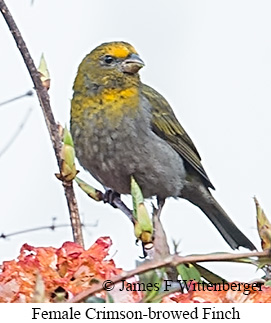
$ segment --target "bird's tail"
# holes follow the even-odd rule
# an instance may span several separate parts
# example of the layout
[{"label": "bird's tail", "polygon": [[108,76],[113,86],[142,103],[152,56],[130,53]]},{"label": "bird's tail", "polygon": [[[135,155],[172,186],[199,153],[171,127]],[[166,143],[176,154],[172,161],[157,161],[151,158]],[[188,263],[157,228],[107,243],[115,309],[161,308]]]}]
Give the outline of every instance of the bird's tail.
[{"label": "bird's tail", "polygon": [[247,248],[251,250],[256,250],[256,248],[253,244],[237,227],[226,213],[204,185],[200,184],[196,189],[185,189],[181,196],[200,208],[207,216],[210,220],[215,226],[222,236],[232,249],[237,249],[241,246]]}]

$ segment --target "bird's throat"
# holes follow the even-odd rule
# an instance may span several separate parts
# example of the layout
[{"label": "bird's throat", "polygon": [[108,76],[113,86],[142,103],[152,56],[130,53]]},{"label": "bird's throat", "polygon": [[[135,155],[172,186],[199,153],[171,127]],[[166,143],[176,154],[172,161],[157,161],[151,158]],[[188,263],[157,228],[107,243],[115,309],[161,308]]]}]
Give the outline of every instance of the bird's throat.
[{"label": "bird's throat", "polygon": [[97,92],[95,95],[87,96],[85,94],[77,93],[74,97],[72,101],[72,107],[71,112],[73,120],[81,123],[82,120],[95,118],[97,120],[102,120],[97,125],[97,127],[103,127],[103,118],[106,118],[108,122],[112,123],[112,126],[117,126],[122,120],[124,116],[129,116],[133,117],[137,112],[139,108],[140,102],[140,95],[138,87],[133,86],[128,88],[123,89],[115,88],[105,88]]}]

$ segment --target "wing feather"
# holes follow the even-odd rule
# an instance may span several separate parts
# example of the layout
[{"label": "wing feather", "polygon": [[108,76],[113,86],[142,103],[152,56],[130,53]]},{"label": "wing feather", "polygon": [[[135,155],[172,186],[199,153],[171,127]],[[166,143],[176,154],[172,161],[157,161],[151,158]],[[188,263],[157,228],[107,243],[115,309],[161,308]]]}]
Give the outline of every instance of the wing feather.
[{"label": "wing feather", "polygon": [[143,85],[142,89],[143,95],[147,98],[150,103],[152,107],[152,128],[155,134],[162,138],[166,140],[170,146],[194,168],[203,178],[209,187],[214,188],[203,167],[201,163],[201,159],[199,154],[196,148],[191,139],[186,132],[177,119],[172,109],[168,103],[163,96],[153,89],[147,85]]}]

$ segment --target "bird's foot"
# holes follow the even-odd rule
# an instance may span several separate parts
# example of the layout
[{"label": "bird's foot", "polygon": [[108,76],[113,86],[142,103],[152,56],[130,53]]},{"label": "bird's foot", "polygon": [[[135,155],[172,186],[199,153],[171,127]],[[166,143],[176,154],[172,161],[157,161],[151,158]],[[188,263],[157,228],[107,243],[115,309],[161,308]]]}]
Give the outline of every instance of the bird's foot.
[{"label": "bird's foot", "polygon": [[115,208],[116,208],[118,207],[114,204],[114,200],[117,198],[120,199],[120,194],[113,190],[109,188],[106,188],[106,191],[105,191],[103,199],[104,203],[108,203],[109,204]]}]

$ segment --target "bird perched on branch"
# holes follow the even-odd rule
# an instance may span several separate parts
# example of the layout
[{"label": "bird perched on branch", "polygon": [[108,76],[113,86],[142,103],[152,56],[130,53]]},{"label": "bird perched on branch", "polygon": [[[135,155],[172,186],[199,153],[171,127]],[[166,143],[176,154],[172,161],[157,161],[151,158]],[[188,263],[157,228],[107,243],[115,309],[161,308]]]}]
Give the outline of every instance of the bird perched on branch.
[{"label": "bird perched on branch", "polygon": [[168,197],[182,197],[200,208],[212,222],[231,248],[235,249],[241,246],[252,250],[256,249],[252,243],[236,226],[211,194],[209,189],[215,189],[202,166],[200,156],[192,141],[177,119],[171,107],[162,95],[152,88],[142,83],[138,72],[145,65],[136,51],[130,44],[123,42],[112,42],[102,44],[89,53],[80,64],[73,88],[74,92],[71,107],[71,131],[74,141],[77,158],[83,167],[90,172],[93,177],[106,186],[121,194],[129,194],[131,177],[133,176],[141,188],[145,199],[156,195],[161,203]]}]

